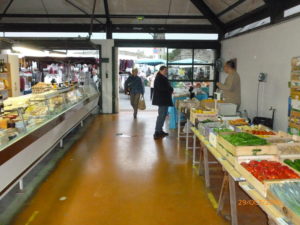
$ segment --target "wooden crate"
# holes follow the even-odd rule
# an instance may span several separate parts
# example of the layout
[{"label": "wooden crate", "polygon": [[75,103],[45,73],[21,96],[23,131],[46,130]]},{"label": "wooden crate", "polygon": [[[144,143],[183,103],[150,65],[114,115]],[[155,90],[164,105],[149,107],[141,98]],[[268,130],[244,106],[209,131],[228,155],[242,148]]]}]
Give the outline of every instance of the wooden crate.
[{"label": "wooden crate", "polygon": [[[275,161],[280,162],[278,156],[255,156],[247,157],[243,156],[245,157],[237,157],[235,167],[247,182],[253,186],[262,196],[267,197],[267,192],[271,184],[278,183],[287,182],[291,182],[295,181],[300,182],[300,179],[289,179],[279,180],[281,179],[273,180],[269,180],[261,182],[246,169],[240,164],[243,162],[247,162],[248,164],[251,160],[255,160],[259,161],[262,160]],[[300,175],[300,173],[292,168],[290,167],[288,168],[292,169],[296,174]],[[284,164],[282,164],[286,166],[288,165]]]},{"label": "wooden crate", "polygon": [[235,156],[248,156],[267,155],[276,155],[278,154],[278,150],[275,145],[255,146],[235,146],[230,143],[223,138],[223,137],[219,135],[217,138],[219,144],[232,154]]},{"label": "wooden crate", "polygon": [[291,111],[291,115],[289,116],[294,117],[300,117],[300,112],[293,110]]},{"label": "wooden crate", "polygon": [[[272,203],[273,202],[275,207],[280,210],[283,214],[285,216],[294,224],[296,225],[300,224],[300,216],[298,215],[292,210],[287,206],[286,206],[284,202],[282,202],[269,188],[267,191],[267,200]],[[285,182],[293,182],[293,180],[288,180],[290,181],[282,181]],[[270,182],[269,184],[271,184]]]},{"label": "wooden crate", "polygon": [[219,144],[217,144],[216,148],[217,150],[228,162],[234,166],[237,164],[237,160],[239,158],[234,156],[223,147]]},{"label": "wooden crate", "polygon": [[217,116],[217,114],[216,113],[212,114],[208,114],[202,113],[204,114],[196,113],[195,111],[191,110],[190,115],[190,120],[192,124],[196,124],[197,119],[199,122],[207,120],[218,121]]},{"label": "wooden crate", "polygon": [[298,157],[300,158],[300,150],[299,153],[290,153],[290,154],[283,152],[280,150],[281,148],[290,147],[296,146],[300,147],[300,143],[281,143],[276,145],[278,149],[278,153],[280,157],[281,158],[285,159],[289,158],[293,158]]}]

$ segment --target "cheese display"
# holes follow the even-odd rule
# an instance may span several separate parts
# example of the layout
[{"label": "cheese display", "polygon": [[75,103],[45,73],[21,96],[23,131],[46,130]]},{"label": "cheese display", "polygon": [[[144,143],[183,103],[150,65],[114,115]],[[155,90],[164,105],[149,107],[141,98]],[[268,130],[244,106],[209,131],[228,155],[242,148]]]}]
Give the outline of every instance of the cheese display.
[{"label": "cheese display", "polygon": [[4,101],[4,111],[0,117],[0,148],[8,143],[12,140],[21,135],[24,135],[32,130],[45,123],[66,110],[68,110],[82,100],[97,93],[95,89],[88,86],[79,87],[75,86],[62,89],[49,89],[50,86],[39,83],[33,94],[16,97],[11,97]]}]

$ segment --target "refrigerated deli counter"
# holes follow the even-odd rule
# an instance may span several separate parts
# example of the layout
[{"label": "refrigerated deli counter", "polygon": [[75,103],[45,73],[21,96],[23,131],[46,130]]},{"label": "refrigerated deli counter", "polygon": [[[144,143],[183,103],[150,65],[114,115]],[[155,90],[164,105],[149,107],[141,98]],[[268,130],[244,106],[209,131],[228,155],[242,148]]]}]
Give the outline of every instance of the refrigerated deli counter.
[{"label": "refrigerated deli counter", "polygon": [[1,113],[0,123],[0,198],[6,194],[18,181],[22,187],[22,179],[28,172],[32,168],[60,142],[72,129],[78,125],[97,107],[99,98],[99,93],[93,85],[87,85],[83,86],[74,86],[57,90],[48,90],[45,92],[10,98],[4,101],[4,112]]}]

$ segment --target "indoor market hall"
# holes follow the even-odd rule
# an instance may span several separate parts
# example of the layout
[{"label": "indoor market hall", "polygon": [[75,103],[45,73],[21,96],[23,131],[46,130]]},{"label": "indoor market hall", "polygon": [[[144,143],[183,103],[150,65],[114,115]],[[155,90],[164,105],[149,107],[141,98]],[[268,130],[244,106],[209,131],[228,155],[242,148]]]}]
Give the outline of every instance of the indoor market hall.
[{"label": "indoor market hall", "polygon": [[0,225],[292,225],[300,225],[300,0],[52,0],[0,0]]}]

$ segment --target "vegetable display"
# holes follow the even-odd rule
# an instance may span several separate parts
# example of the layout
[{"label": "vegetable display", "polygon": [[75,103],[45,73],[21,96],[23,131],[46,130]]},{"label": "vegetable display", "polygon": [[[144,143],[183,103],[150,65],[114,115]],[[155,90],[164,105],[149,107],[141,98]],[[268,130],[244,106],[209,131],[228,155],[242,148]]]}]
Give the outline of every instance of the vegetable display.
[{"label": "vegetable display", "polygon": [[285,159],[287,160],[284,160],[284,163],[288,165],[294,169],[300,172],[300,159],[297,159],[293,161],[289,159]]},{"label": "vegetable display", "polygon": [[246,132],[254,135],[261,136],[272,136],[276,135],[276,133],[270,130],[268,130],[264,127],[260,125],[256,125],[252,126],[238,126],[237,128],[244,132]]},{"label": "vegetable display", "polygon": [[213,131],[215,133],[220,133],[233,132],[231,129],[225,128],[214,128]]},{"label": "vegetable display", "polygon": [[273,184],[270,187],[270,189],[277,197],[279,199],[290,209],[300,216],[300,198],[299,200],[300,192],[300,183],[298,182],[285,182],[287,183]]},{"label": "vegetable display", "polygon": [[244,125],[248,125],[248,122],[244,119],[236,119],[238,120],[233,120],[229,121],[229,124],[235,126]]},{"label": "vegetable display", "polygon": [[248,132],[252,134],[254,135],[265,136],[267,136],[276,135],[276,133],[272,131],[258,130],[252,130]]},{"label": "vegetable display", "polygon": [[216,122],[216,121],[208,119],[201,121],[201,123],[211,123]]},{"label": "vegetable display", "polygon": [[260,161],[253,160],[248,163],[245,162],[241,163],[242,166],[261,182],[266,180],[285,179],[296,179],[300,178],[298,174],[288,167],[284,165],[279,162],[273,161],[264,160]]},{"label": "vegetable display", "polygon": [[266,140],[250,134],[248,133],[235,133],[231,134],[221,135],[222,137],[230,143],[235,146],[256,146],[267,145],[268,143]]}]

